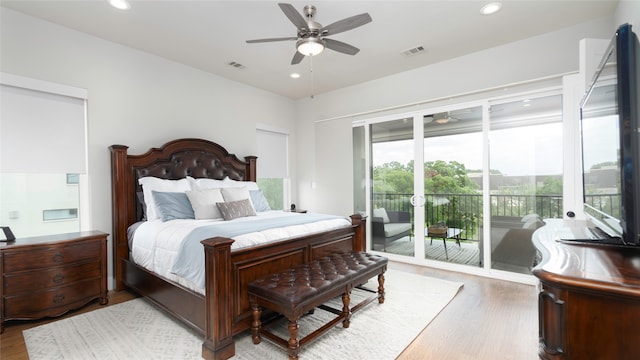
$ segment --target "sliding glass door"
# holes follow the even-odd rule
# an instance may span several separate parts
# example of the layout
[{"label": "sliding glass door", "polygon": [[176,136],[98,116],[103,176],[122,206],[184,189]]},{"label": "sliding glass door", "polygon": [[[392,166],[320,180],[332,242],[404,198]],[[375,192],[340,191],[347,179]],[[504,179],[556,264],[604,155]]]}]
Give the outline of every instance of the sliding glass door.
[{"label": "sliding glass door", "polygon": [[562,110],[562,96],[557,94],[534,98],[525,98],[509,102],[493,104],[491,108],[490,131],[491,142],[490,153],[491,178],[490,183],[491,208],[490,237],[491,265],[492,269],[528,274],[537,263],[537,253],[531,241],[532,233],[544,224],[544,219],[563,217],[563,211]]},{"label": "sliding glass door", "polygon": [[474,266],[481,266],[481,255],[479,239],[479,232],[482,221],[483,138],[482,127],[482,106],[476,106],[460,109],[455,109],[423,115],[424,131],[424,154],[423,158],[425,209],[425,258],[429,259]]},{"label": "sliding glass door", "polygon": [[532,241],[532,233],[543,224],[545,218],[561,218],[563,213],[562,98],[560,91],[550,91],[502,100],[469,102],[465,104],[428,108],[401,115],[369,119],[354,125],[354,189],[356,209],[369,216],[369,249],[428,263],[447,263],[446,267],[463,267],[471,272],[478,268],[524,274],[529,274],[537,260]]},{"label": "sliding glass door", "polygon": [[414,195],[414,144],[413,117],[407,117],[370,124],[370,152],[371,166],[370,170],[371,188],[370,202],[371,226],[371,248],[375,250],[413,257],[415,249],[414,212],[411,200]]}]

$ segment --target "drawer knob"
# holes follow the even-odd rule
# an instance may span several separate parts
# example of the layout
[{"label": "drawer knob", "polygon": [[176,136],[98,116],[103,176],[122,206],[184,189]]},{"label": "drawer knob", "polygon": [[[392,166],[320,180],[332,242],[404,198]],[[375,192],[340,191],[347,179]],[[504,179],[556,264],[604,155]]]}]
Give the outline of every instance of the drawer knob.
[{"label": "drawer knob", "polygon": [[56,304],[58,304],[64,301],[65,297],[64,294],[56,294],[53,299],[53,303]]},{"label": "drawer knob", "polygon": [[55,263],[59,263],[63,261],[64,259],[64,257],[62,253],[58,252],[52,257],[52,261]]},{"label": "drawer knob", "polygon": [[55,284],[59,284],[64,280],[64,276],[62,274],[58,273],[53,277],[53,281]]}]

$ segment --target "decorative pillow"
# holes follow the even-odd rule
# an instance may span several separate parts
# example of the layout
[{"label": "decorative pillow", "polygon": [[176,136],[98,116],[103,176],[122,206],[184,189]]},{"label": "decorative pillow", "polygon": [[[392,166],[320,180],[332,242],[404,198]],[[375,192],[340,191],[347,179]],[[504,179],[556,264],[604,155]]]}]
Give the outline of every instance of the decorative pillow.
[{"label": "decorative pillow", "polygon": [[165,192],[151,191],[156,205],[156,209],[160,218],[163,222],[176,219],[194,219],[194,212],[187,196],[184,192]]},{"label": "decorative pillow", "polygon": [[256,212],[272,211],[271,210],[270,206],[264,195],[262,190],[249,190],[250,198]]},{"label": "decorative pillow", "polygon": [[522,217],[521,222],[525,223],[533,219],[540,219],[540,217],[539,215],[535,213],[530,213],[532,214],[528,214]]},{"label": "decorative pillow", "polygon": [[387,213],[385,208],[377,208],[373,210],[373,216],[376,217],[380,217],[383,219],[383,223],[389,223],[390,221],[390,219]]},{"label": "decorative pillow", "polygon": [[252,216],[256,216],[256,214],[250,200],[248,199],[242,199],[244,200],[217,203],[217,206],[225,221],[226,220],[231,220],[236,218]]},{"label": "decorative pillow", "polygon": [[248,188],[244,187],[232,187],[228,188],[223,188],[221,191],[225,202],[236,201],[246,199],[251,199],[250,194]]},{"label": "decorative pillow", "polygon": [[216,204],[219,202],[225,202],[221,192],[221,189],[217,188],[201,190],[192,190],[185,192],[188,198],[194,211],[195,219],[199,220],[202,219],[222,219],[223,217]]},{"label": "decorative pillow", "polygon": [[204,190],[217,188],[221,188],[225,187],[225,183],[221,180],[212,179],[206,178],[198,178],[198,179],[191,177],[187,177],[191,185],[194,190]]},{"label": "decorative pillow", "polygon": [[234,187],[246,187],[250,190],[259,190],[259,188],[256,182],[246,181],[239,181],[230,179],[227,175],[222,181],[224,185],[225,188]]},{"label": "decorative pillow", "polygon": [[152,191],[165,192],[184,192],[191,189],[190,183],[186,178],[178,180],[167,180],[154,177],[144,177],[139,179],[139,184],[142,185],[144,198],[146,205],[146,212],[147,220],[155,220],[160,218],[156,210],[156,207],[154,199],[152,195]]},{"label": "decorative pillow", "polygon": [[137,199],[141,210],[141,212],[139,211],[136,215],[138,220],[141,219],[144,221],[148,220],[147,219],[147,215],[146,214],[147,210],[147,206],[144,200],[144,195],[143,191],[137,191],[136,194]]},{"label": "decorative pillow", "polygon": [[523,228],[524,229],[534,230],[544,225],[545,224],[540,218],[536,218],[534,217],[524,223]]}]

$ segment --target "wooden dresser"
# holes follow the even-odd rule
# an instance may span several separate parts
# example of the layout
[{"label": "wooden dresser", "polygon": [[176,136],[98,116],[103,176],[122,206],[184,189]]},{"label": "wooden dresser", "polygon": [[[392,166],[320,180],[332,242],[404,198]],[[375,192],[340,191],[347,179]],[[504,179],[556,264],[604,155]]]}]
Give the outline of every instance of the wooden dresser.
[{"label": "wooden dresser", "polygon": [[571,238],[585,238],[586,221],[564,221],[559,219],[546,221],[547,225],[537,230],[533,236],[533,242],[542,255],[542,262],[532,271],[540,281],[539,304],[539,356],[544,359],[614,359],[619,360],[640,358],[640,248],[622,248],[600,245],[567,244],[556,240]]},{"label": "wooden dresser", "polygon": [[57,316],[82,306],[99,297],[101,305],[108,303],[107,284],[107,239],[108,234],[96,231],[89,231],[18,239],[9,243],[0,243],[0,314],[0,330],[4,330],[4,322],[10,320],[23,320]]}]

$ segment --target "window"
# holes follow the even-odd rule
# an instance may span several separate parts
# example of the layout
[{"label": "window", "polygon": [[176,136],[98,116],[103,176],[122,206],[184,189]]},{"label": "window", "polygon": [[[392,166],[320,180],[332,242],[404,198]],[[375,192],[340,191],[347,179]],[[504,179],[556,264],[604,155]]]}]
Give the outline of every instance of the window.
[{"label": "window", "polygon": [[71,209],[61,209],[43,210],[43,221],[65,220],[74,219],[78,219],[78,212],[76,208]]},{"label": "window", "polygon": [[1,101],[0,134],[0,225],[10,226],[16,237],[24,237],[80,231],[82,219],[87,210],[79,207],[86,195],[86,161],[85,108],[86,94],[85,90],[2,73],[0,89]]},{"label": "window", "polygon": [[258,159],[257,164],[257,183],[262,190],[272,210],[282,210],[288,208],[289,196],[288,167],[288,133],[284,130],[277,130],[264,128],[256,129],[256,145]]}]

